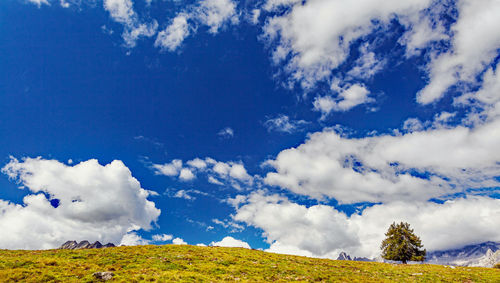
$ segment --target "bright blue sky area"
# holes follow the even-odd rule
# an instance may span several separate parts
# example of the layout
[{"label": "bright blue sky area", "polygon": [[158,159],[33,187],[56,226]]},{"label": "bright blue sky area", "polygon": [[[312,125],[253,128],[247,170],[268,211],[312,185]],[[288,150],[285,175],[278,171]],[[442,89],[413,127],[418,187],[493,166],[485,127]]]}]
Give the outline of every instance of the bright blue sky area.
[{"label": "bright blue sky area", "polygon": [[[94,158],[104,165],[116,159],[122,160],[145,189],[156,191],[161,195],[149,197],[162,212],[157,222],[158,227],[149,232],[139,231],[140,236],[149,238],[154,234],[172,234],[192,244],[216,241],[227,235],[246,241],[254,248],[268,248],[261,235],[263,230],[248,226],[241,232],[232,233],[230,229],[213,223],[212,219],[229,219],[235,209],[220,200],[244,193],[229,186],[216,186],[200,177],[190,182],[181,182],[173,178],[156,174],[150,165],[168,163],[173,159],[187,160],[208,157],[221,161],[241,161],[250,175],[264,176],[271,170],[260,166],[265,160],[275,158],[281,151],[305,143],[308,134],[338,125],[352,130],[351,137],[366,137],[370,132],[389,133],[400,128],[408,117],[430,122],[436,113],[457,111],[455,126],[465,110],[451,105],[454,94],[428,105],[417,104],[416,93],[427,85],[427,73],[423,67],[428,61],[427,53],[405,59],[405,47],[397,42],[406,30],[396,20],[389,24],[390,35],[385,29],[368,34],[350,45],[350,57],[333,72],[333,76],[346,73],[354,66],[361,44],[370,43],[374,52],[383,55],[386,60],[385,69],[362,81],[374,98],[374,102],[331,113],[324,119],[312,108],[316,96],[330,95],[329,82],[321,81],[308,91],[298,86],[290,90],[283,86],[289,77],[283,64],[273,65],[271,58],[274,47],[262,38],[262,24],[253,25],[241,17],[238,25],[227,25],[216,34],[210,34],[202,24],[173,52],[163,51],[153,46],[155,38],[140,38],[134,48],[125,47],[121,37],[122,25],[115,22],[102,7],[102,3],[75,5],[63,9],[57,2],[42,6],[11,0],[0,3],[0,155],[3,166],[9,162],[9,155],[18,158],[39,156],[64,162],[71,159],[76,163]],[[141,1],[134,4],[135,11],[143,19],[158,19],[160,31],[186,4],[168,1],[154,1],[150,8]],[[265,121],[286,114],[290,119],[307,121],[302,130],[286,133],[267,130]],[[0,199],[21,203],[28,190],[18,190],[16,182],[3,175],[0,179]],[[283,188],[268,186],[271,192],[279,192],[300,204],[310,206],[318,203],[317,199],[296,195]],[[195,200],[176,198],[164,193],[168,188],[171,193],[180,190],[197,189],[210,195],[197,195]],[[322,201],[350,214],[357,207],[350,204],[339,206],[333,197]],[[234,130],[234,137],[223,138],[217,133],[228,126]],[[247,2],[236,6],[243,11],[253,8],[257,3]],[[215,228],[207,231],[208,225]]]}]

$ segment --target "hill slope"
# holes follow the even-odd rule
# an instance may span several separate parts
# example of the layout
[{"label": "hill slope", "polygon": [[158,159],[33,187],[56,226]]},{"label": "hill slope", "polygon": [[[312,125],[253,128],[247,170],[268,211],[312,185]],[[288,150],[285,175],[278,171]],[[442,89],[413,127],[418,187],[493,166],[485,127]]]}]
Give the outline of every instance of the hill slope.
[{"label": "hill slope", "polygon": [[309,281],[380,282],[417,282],[421,281],[434,282],[500,282],[500,269],[463,267],[452,268],[438,265],[395,265],[383,263],[327,260],[268,253],[260,251],[236,248],[205,247],[165,245],[166,246],[142,246],[84,250],[17,251],[0,250],[0,282],[12,281],[45,282],[49,281],[78,282],[95,280],[93,272],[110,271],[114,273],[113,281],[133,282],[138,281],[220,281],[224,280],[235,281]]}]

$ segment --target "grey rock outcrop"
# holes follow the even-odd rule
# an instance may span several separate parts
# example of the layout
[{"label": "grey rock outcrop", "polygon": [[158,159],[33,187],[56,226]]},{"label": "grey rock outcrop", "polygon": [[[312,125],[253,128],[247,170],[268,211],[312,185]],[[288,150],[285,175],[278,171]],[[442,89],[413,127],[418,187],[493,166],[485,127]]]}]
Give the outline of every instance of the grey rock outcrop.
[{"label": "grey rock outcrop", "polygon": [[72,249],[70,250],[79,249],[95,249],[102,248],[115,247],[115,245],[111,243],[105,244],[107,245],[103,245],[98,241],[97,241],[91,244],[91,243],[85,240],[78,243],[79,242],[73,241],[68,241],[61,245],[62,246],[58,249]]},{"label": "grey rock outcrop", "polygon": [[110,272],[96,272],[92,275],[97,279],[105,281],[112,279],[112,278],[114,275],[114,273]]}]

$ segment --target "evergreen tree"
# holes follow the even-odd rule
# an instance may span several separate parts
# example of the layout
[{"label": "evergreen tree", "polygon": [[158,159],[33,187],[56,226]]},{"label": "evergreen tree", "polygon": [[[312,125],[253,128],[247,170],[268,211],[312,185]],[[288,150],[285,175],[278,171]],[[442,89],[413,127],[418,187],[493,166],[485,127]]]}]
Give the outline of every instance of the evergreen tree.
[{"label": "evergreen tree", "polygon": [[425,261],[426,251],[423,246],[419,237],[415,235],[413,229],[410,228],[410,224],[403,222],[397,224],[394,222],[389,228],[386,234],[386,239],[381,243],[382,255],[383,258],[389,260],[400,261],[405,264],[409,261]]}]

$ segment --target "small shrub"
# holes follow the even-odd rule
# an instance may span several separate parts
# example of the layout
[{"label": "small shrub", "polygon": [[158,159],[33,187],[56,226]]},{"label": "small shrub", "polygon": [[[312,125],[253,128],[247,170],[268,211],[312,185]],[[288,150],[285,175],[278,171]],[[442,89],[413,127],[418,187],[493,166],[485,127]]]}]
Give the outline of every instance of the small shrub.
[{"label": "small shrub", "polygon": [[500,269],[500,262],[498,263],[497,263],[492,267],[499,269]]}]

